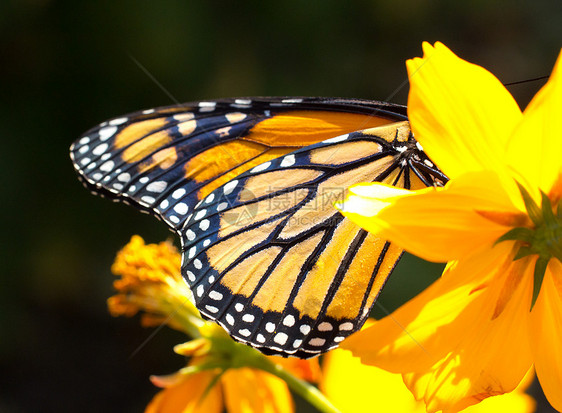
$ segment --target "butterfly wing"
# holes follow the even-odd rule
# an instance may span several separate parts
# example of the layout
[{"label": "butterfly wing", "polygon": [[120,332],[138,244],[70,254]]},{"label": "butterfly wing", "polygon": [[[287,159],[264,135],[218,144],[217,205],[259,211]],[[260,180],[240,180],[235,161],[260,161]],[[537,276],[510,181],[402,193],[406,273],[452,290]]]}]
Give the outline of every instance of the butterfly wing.
[{"label": "butterfly wing", "polygon": [[181,231],[183,250],[182,272],[191,286],[198,308],[206,318],[217,321],[238,341],[246,342],[268,354],[292,355],[307,358],[329,350],[362,326],[387,278],[403,251],[374,234],[369,234],[338,213],[333,204],[344,199],[347,187],[359,182],[378,181],[406,188],[419,188],[439,182],[428,170],[432,165],[419,151],[411,135],[408,122],[397,122],[389,125],[344,135],[309,146],[255,167],[209,194],[194,210]]},{"label": "butterfly wing", "polygon": [[300,148],[341,134],[405,119],[405,107],[385,103],[353,100],[307,98],[242,98],[208,102],[199,102],[138,112],[104,122],[86,133],[72,145],[70,153],[74,166],[85,185],[95,193],[127,202],[162,219],[174,230],[180,228],[194,205],[212,191],[247,170]]},{"label": "butterfly wing", "polygon": [[198,307],[204,317],[218,321],[235,339],[251,344],[266,353],[311,357],[334,347],[348,335],[360,328],[402,251],[373,234],[368,234],[337,213],[332,204],[345,197],[345,188],[357,182],[378,181],[412,189],[446,181],[417,146],[409,130],[404,107],[368,101],[310,98],[244,99],[203,102],[139,112],[105,122],[85,134],[71,147],[71,156],[82,181],[96,193],[130,203],[163,219],[182,238],[182,274],[191,287]]}]

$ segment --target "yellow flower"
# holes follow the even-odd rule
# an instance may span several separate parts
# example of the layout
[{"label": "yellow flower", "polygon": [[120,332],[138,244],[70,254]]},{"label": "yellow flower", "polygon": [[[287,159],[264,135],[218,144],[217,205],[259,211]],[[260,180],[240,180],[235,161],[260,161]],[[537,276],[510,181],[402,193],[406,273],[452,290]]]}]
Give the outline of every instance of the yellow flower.
[{"label": "yellow flower", "polygon": [[204,321],[199,317],[199,313],[193,304],[191,291],[181,276],[180,269],[180,256],[176,248],[169,242],[145,245],[144,240],[139,236],[133,236],[130,241],[117,255],[112,268],[113,273],[121,277],[114,281],[114,287],[119,293],[108,299],[108,306],[110,313],[114,316],[133,316],[139,312],[143,312],[141,321],[144,326],[152,326],[164,323],[180,331],[184,331],[194,337],[200,336],[197,327],[204,326]]},{"label": "yellow flower", "polygon": [[292,397],[284,381],[266,372],[256,369],[244,367],[235,369],[229,369],[224,372],[208,370],[199,371],[192,369],[204,360],[192,359],[190,365],[177,373],[167,376],[152,376],[151,380],[156,386],[164,388],[152,400],[146,409],[147,413],[179,412],[190,413],[221,413],[225,407],[227,412],[268,412],[294,412]]},{"label": "yellow flower", "polygon": [[[323,377],[319,387],[342,413],[366,412],[371,411],[407,413],[425,413],[426,409],[424,403],[415,399],[405,386],[401,375],[388,372],[377,367],[362,364],[359,359],[352,356],[351,352],[337,348],[326,355],[323,362]],[[488,398],[481,403],[467,408],[464,412],[469,413],[494,413],[499,412],[522,413],[529,413],[534,412],[536,403],[533,398],[524,393],[531,383],[534,376],[532,369],[514,392]]]},{"label": "yellow flower", "polygon": [[299,378],[314,382],[319,380],[320,370],[317,360],[282,359],[278,357],[266,357],[252,348],[233,341],[219,325],[201,320],[197,310],[191,301],[192,295],[180,272],[180,254],[170,242],[146,245],[141,237],[135,236],[118,254],[111,271],[121,277],[113,283],[118,293],[107,301],[112,316],[132,316],[142,311],[142,324],[149,326],[166,323],[195,339],[175,347],[175,352],[188,358],[187,366],[175,373],[165,376],[151,376],[151,382],[162,389],[147,406],[146,412],[190,412],[221,412],[226,408],[228,412],[248,412],[281,413],[294,411],[293,400],[286,383],[271,372],[299,383]]},{"label": "yellow flower", "polygon": [[562,56],[558,61],[548,82],[522,113],[509,93],[494,76],[482,68],[461,60],[442,44],[438,43],[434,47],[424,43],[424,57],[407,61],[411,87],[408,104],[408,113],[415,136],[431,158],[452,179],[443,187],[410,192],[376,184],[366,184],[351,188],[351,194],[341,207],[344,214],[369,231],[375,232],[427,260],[449,262],[441,278],[418,296],[372,327],[349,338],[342,344],[365,362],[403,375],[405,382],[418,400],[423,398],[429,411],[457,411],[491,396],[513,391],[533,364],[547,398],[556,409],[562,410],[562,292],[562,165]]}]

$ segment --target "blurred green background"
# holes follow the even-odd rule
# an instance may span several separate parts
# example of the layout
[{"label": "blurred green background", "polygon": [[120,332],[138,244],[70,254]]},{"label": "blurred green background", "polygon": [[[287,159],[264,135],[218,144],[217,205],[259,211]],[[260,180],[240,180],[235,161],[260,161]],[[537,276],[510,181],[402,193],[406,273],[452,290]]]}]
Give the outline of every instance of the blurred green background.
[{"label": "blurred green background", "polygon": [[[130,355],[151,334],[134,320],[110,318],[104,301],[112,292],[110,267],[115,254],[136,232],[150,242],[158,242],[171,235],[162,224],[129,208],[90,195],[76,179],[68,155],[68,147],[82,132],[105,119],[141,109],[174,103],[135,63],[135,59],[180,102],[221,97],[263,95],[298,95],[354,97],[406,103],[407,90],[404,60],[421,54],[421,41],[442,41],[463,58],[487,67],[506,83],[549,74],[562,44],[562,1],[529,1],[340,1],[336,0],[267,2],[259,1],[100,1],[4,0],[0,6],[0,70],[2,85],[0,172],[3,179],[0,212],[2,223],[0,309],[0,412],[119,411],[141,411],[156,391],[148,381],[148,375],[168,373],[180,367],[183,359],[172,354],[171,347],[184,337],[165,328],[131,359]],[[409,260],[403,263],[381,301],[386,308],[394,308],[403,293],[409,296],[436,276],[440,267]],[[509,88],[523,107],[544,82],[533,82]]]}]

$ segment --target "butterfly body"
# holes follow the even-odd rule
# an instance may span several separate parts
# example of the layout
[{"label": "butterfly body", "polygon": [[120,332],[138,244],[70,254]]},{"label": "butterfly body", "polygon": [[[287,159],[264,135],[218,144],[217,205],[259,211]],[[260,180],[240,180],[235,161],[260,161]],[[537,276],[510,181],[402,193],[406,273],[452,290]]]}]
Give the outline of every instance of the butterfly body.
[{"label": "butterfly body", "polygon": [[236,340],[248,343],[266,353],[310,357],[334,347],[362,325],[384,283],[402,252],[399,248],[360,229],[338,213],[333,204],[344,199],[346,188],[355,183],[377,181],[408,188],[442,184],[447,180],[425,156],[409,130],[404,107],[369,101],[307,98],[241,98],[230,100],[198,103],[146,111],[111,120],[86,133],[71,149],[72,159],[83,181],[94,192],[128,202],[161,218],[180,236],[182,243],[182,273],[192,290],[197,306],[204,317],[219,322]]}]

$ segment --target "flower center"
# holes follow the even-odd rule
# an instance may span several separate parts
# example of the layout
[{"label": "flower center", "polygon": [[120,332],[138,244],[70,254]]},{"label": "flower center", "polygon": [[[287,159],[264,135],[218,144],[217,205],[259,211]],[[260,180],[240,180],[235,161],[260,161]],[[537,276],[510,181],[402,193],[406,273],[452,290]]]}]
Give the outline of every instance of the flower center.
[{"label": "flower center", "polygon": [[512,229],[499,238],[496,242],[500,242],[508,240],[518,241],[519,247],[515,260],[528,256],[534,255],[538,257],[535,265],[534,274],[534,285],[531,309],[534,305],[538,297],[546,269],[549,261],[553,258],[557,259],[562,263],[562,202],[556,198],[554,200],[555,204],[554,206],[547,195],[541,192],[541,207],[539,207],[524,187],[518,184],[529,218],[532,222],[533,226],[516,227]]}]

